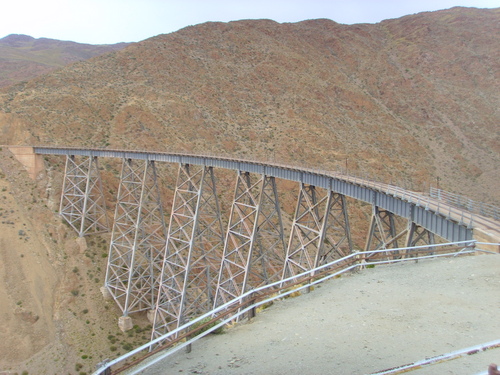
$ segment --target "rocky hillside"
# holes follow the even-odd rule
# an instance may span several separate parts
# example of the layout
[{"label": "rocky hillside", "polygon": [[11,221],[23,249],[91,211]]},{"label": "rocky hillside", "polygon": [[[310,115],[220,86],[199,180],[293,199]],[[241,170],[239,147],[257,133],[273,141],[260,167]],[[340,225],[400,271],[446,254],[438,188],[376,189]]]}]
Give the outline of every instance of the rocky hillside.
[{"label": "rocky hillside", "polygon": [[93,45],[43,38],[36,39],[26,35],[12,34],[0,39],[0,87],[8,86],[23,81],[27,81],[38,76],[49,72],[73,62],[85,60],[98,55],[124,48],[131,43],[121,43],[109,45]]},{"label": "rocky hillside", "polygon": [[[72,64],[35,79],[0,89],[0,143],[4,144],[64,145],[210,153],[243,158],[270,159],[295,165],[347,170],[419,189],[439,180],[442,188],[499,204],[500,166],[499,110],[500,106],[500,9],[486,10],[455,8],[448,10],[409,16],[375,24],[341,25],[329,20],[313,20],[284,25],[268,20],[202,24],[140,42],[114,52]],[[131,333],[121,334],[116,324],[120,312],[112,302],[103,302],[99,289],[103,282],[109,234],[82,240],[56,217],[62,180],[63,158],[46,157],[47,171],[32,182],[4,147],[0,152],[1,223],[0,234],[0,315],[8,328],[0,332],[0,371],[39,373],[92,373],[95,363],[128,350],[149,337],[146,317],[133,317],[137,325]],[[116,165],[106,160],[103,170],[108,198],[117,190]],[[221,180],[225,192],[231,192],[232,175]],[[282,198],[291,213],[296,196]],[[354,220],[368,222],[361,210],[354,210]],[[280,192],[296,189],[296,184],[281,183]],[[171,171],[160,175],[175,177],[175,167]]]},{"label": "rocky hillside", "polygon": [[122,50],[79,63],[5,90],[0,96],[0,126],[4,143],[65,145],[205,152],[252,158],[275,158],[288,163],[338,168],[347,161],[351,170],[417,186],[441,180],[441,187],[487,201],[499,201],[499,145],[498,128],[500,98],[498,94],[500,63],[500,9],[453,8],[449,10],[418,14],[375,24],[341,25],[326,19],[283,24],[268,20],[257,20],[202,24],[145,40]]}]

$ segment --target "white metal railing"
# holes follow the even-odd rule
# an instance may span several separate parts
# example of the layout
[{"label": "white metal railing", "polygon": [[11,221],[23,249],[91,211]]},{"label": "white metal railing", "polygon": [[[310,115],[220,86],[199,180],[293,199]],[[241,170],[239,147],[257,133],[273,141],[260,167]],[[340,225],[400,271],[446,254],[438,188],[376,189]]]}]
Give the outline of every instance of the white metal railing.
[{"label": "white metal railing", "polygon": [[426,195],[408,190],[394,185],[381,183],[347,175],[339,178],[343,178],[349,182],[362,184],[371,188],[400,199],[414,204],[418,207],[425,207],[425,209],[430,210],[440,215],[450,218],[454,216],[457,221],[469,228],[473,228],[475,219],[474,213],[467,210],[462,207],[453,207],[453,205],[449,204],[430,195]]},{"label": "white metal railing", "polygon": [[493,205],[475,201],[471,199],[458,194],[451,193],[437,188],[431,187],[430,190],[430,197],[434,198],[438,200],[454,206],[459,208],[463,208],[472,213],[490,217],[496,220],[500,220],[500,208]]},{"label": "white metal railing", "polygon": [[[275,300],[283,298],[293,293],[312,286],[357,268],[364,268],[367,264],[362,260],[377,253],[386,253],[393,252],[397,254],[406,253],[407,258],[370,261],[369,265],[376,264],[385,264],[431,258],[462,255],[478,252],[490,252],[477,248],[478,245],[491,245],[500,246],[500,244],[487,244],[471,240],[443,244],[418,246],[406,248],[389,249],[355,252],[347,256],[303,273],[268,285],[253,289],[205,314],[198,317],[174,330],[143,345],[115,359],[100,365],[94,375],[105,375],[112,366],[123,363],[135,355],[147,350],[166,341],[171,341],[183,332],[189,331],[201,322],[214,317],[232,308],[242,306],[228,317],[218,321],[215,325],[191,338],[187,338],[184,342],[180,342],[157,353],[142,364],[136,366],[127,374],[136,374],[145,369],[193,343],[203,337],[233,321],[249,311],[255,311],[255,308]],[[454,246],[456,251],[446,252],[441,254],[421,255],[419,254],[428,254],[447,246]],[[271,291],[275,293],[266,298],[255,302],[255,296]],[[346,264],[346,267],[320,277],[318,275],[336,266],[341,267]],[[297,280],[307,280],[307,283],[297,285],[291,290],[289,283],[297,284]],[[253,301],[245,305],[245,301]]]},{"label": "white metal railing", "polygon": [[[494,341],[462,349],[448,353],[428,358],[395,368],[383,370],[369,375],[393,375],[405,373],[414,370],[430,365],[436,364],[455,359],[483,352],[491,349],[500,348],[500,339]],[[486,371],[476,375],[487,375]]]},{"label": "white metal railing", "polygon": [[[349,173],[324,171],[315,169],[303,168],[304,170],[338,178],[354,184],[362,185],[408,202],[413,203],[417,206],[424,207],[440,215],[450,218],[453,214],[458,222],[470,228],[474,228],[475,215],[482,215],[488,216],[496,220],[500,220],[500,212],[498,207],[479,202],[476,202],[462,196],[456,195],[452,200],[450,192],[447,196],[443,190],[430,187],[429,194],[415,192],[399,186],[382,182],[368,174],[362,177],[355,175],[351,170]],[[473,205],[466,205],[461,202],[473,202]],[[437,195],[436,191],[443,192]],[[468,210],[470,206],[473,210]]]}]

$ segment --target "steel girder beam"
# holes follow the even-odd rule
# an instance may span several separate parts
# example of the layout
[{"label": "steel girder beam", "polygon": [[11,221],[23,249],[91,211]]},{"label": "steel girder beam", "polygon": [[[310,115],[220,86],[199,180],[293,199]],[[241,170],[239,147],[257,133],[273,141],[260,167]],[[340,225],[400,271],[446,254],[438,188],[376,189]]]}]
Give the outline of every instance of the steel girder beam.
[{"label": "steel girder beam", "polygon": [[451,242],[468,240],[473,238],[473,231],[471,226],[441,215],[435,210],[422,206],[420,201],[415,202],[415,198],[405,199],[405,193],[401,191],[397,194],[389,194],[393,187],[387,186],[388,191],[383,191],[371,186],[370,182],[357,179],[352,180],[327,174],[286,166],[274,165],[229,158],[173,153],[168,153],[99,149],[77,149],[50,147],[34,147],[35,154],[58,155],[76,155],[135,159],[144,160],[152,160],[171,163],[188,163],[192,165],[210,166],[246,172],[263,174],[292,181],[302,182],[319,187],[332,190],[344,195],[388,210],[401,217],[409,217],[410,211],[414,211],[412,215],[412,221]]},{"label": "steel girder beam", "polygon": [[238,171],[234,198],[231,210],[225,242],[224,250],[216,292],[215,307],[219,306],[239,296],[250,288],[268,284],[279,279],[284,260],[284,242],[283,227],[275,181],[274,177],[261,175],[256,179],[247,172]]},{"label": "steel girder beam", "polygon": [[216,284],[220,266],[224,240],[219,203],[217,198],[215,180],[212,167],[200,167],[187,164],[180,164],[171,215],[164,260],[153,327],[152,340],[178,327],[194,316],[198,316],[211,310],[213,304]]},{"label": "steel girder beam", "polygon": [[400,196],[372,188],[369,183],[356,179],[352,181],[332,175],[305,170],[298,168],[247,161],[239,159],[170,153],[98,149],[79,149],[48,147],[34,147],[35,154],[56,155],[78,155],[119,158],[128,158],[144,160],[152,160],[171,163],[189,163],[193,165],[204,165],[246,172],[263,174],[292,181],[302,182],[327,189],[331,189],[346,196],[371,204],[375,204],[402,217],[408,217],[410,210],[414,210],[413,222],[452,242],[469,240],[473,238],[472,228],[461,222],[457,222],[447,217],[444,217],[434,210],[422,206],[419,202],[415,203],[414,198],[407,200],[404,196]]},{"label": "steel girder beam", "polygon": [[124,316],[134,312],[155,309],[158,292],[158,284],[162,266],[166,239],[166,230],[157,179],[156,169],[154,161],[140,161],[125,159],[123,161],[111,241],[106,274],[105,287],[114,299],[122,311]]},{"label": "steel girder beam", "polygon": [[323,197],[319,198],[316,186],[301,184],[295,215],[289,240],[283,274],[283,279],[308,271],[328,262],[343,257],[352,251],[352,243],[350,235],[346,201],[344,196],[329,190]]},{"label": "steel girder beam", "polygon": [[109,221],[106,212],[106,207],[98,165],[98,161],[97,157],[89,156],[83,156],[76,159],[74,155],[67,155],[66,160],[65,172],[60,205],[60,215],[73,227],[80,237],[89,234],[103,233],[109,231]]}]

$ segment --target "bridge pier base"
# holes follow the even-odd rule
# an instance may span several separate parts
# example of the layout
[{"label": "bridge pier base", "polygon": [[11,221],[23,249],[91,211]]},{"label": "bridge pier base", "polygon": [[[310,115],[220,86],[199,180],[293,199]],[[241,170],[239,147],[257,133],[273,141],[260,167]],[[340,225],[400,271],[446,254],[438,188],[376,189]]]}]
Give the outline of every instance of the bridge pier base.
[{"label": "bridge pier base", "polygon": [[131,317],[127,316],[121,316],[123,317],[119,317],[118,324],[119,327],[122,332],[125,332],[131,330],[133,327],[133,323]]},{"label": "bridge pier base", "polygon": [[112,294],[109,291],[105,286],[104,286],[100,288],[100,291],[103,296],[104,299],[107,300],[112,300],[113,298]]},{"label": "bridge pier base", "polygon": [[155,309],[152,309],[147,311],[147,318],[149,322],[153,325],[154,325],[155,319]]}]

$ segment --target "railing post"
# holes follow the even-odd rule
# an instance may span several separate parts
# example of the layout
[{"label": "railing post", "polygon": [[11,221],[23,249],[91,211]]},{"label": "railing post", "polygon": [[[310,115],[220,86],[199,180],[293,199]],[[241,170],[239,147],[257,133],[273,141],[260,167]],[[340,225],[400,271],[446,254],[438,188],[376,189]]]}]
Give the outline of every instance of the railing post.
[{"label": "railing post", "polygon": [[[252,306],[248,313],[248,321],[256,316],[256,307],[254,306]],[[252,292],[248,298],[248,303],[252,304],[250,305],[255,305],[255,294],[253,293]]]},{"label": "railing post", "polygon": [[[110,360],[108,359],[106,359],[96,365],[97,370],[98,370],[103,367],[107,365],[107,362],[108,364]],[[111,369],[110,367],[106,367],[106,368],[98,373],[100,375],[111,375]]]},{"label": "railing post", "polygon": [[[353,259],[354,259],[354,262],[358,264],[358,266],[357,270],[361,270],[366,268],[366,262],[365,255],[355,255]],[[353,254],[360,253],[360,251],[358,250],[353,250]],[[354,270],[356,270],[355,268]]]}]

